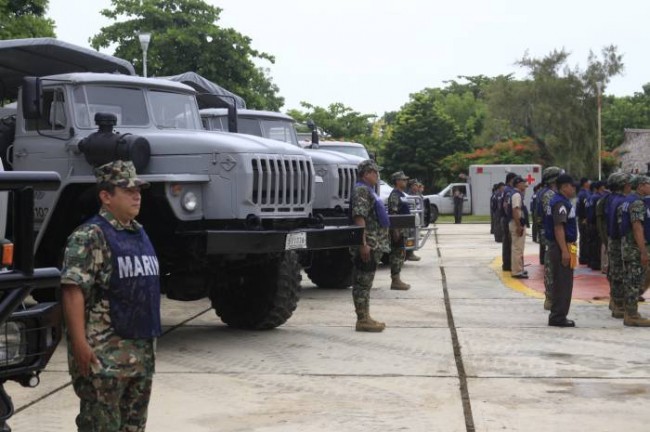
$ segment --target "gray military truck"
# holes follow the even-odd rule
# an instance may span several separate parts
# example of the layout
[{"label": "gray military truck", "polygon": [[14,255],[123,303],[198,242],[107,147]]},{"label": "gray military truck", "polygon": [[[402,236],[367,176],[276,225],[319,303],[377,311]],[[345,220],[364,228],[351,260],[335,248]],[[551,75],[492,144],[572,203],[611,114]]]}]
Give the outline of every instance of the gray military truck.
[{"label": "gray military truck", "polygon": [[[143,194],[143,204],[139,218],[151,238],[159,257],[162,288],[170,299],[191,300],[208,295],[217,313],[226,324],[243,328],[266,329],[284,324],[296,308],[300,289],[300,270],[298,254],[305,255],[317,250],[336,249],[360,244],[362,230],[352,226],[326,226],[313,215],[315,176],[312,161],[302,149],[276,141],[244,135],[209,132],[202,129],[195,92],[191,87],[166,80],[135,77],[130,63],[52,39],[0,41],[0,73],[10,97],[18,97],[14,139],[4,156],[14,170],[54,170],[62,176],[62,185],[57,191],[38,194],[34,211],[37,236],[36,259],[39,265],[59,265],[68,233],[98,210],[92,167],[117,158],[132,160],[141,176],[152,184]],[[11,57],[22,61],[9,65]],[[52,60],[50,51],[56,51],[56,60]],[[81,64],[88,72],[78,72]],[[12,74],[1,73],[11,67]],[[50,76],[48,69],[59,73]]]},{"label": "gray military truck", "polygon": [[[60,286],[60,276],[57,268],[35,268],[33,253],[34,240],[33,221],[34,195],[49,189],[54,190],[58,188],[61,179],[56,173],[38,172],[0,172],[0,191],[10,191],[10,203],[9,212],[11,216],[6,234],[0,242],[0,421],[0,431],[10,431],[7,421],[14,413],[13,401],[5,391],[4,384],[8,381],[15,381],[26,387],[35,387],[40,383],[39,374],[45,368],[62,336],[60,304],[54,302],[34,304],[28,301],[28,296],[42,290],[58,290]],[[6,202],[1,208],[6,211]]]},{"label": "gray military truck", "polygon": [[[314,195],[314,214],[321,218],[325,225],[345,225],[350,222],[347,214],[350,204],[350,196],[352,188],[357,179],[357,165],[364,159],[358,156],[342,154],[334,151],[307,149],[306,150],[313,162],[316,176]],[[243,109],[237,109],[237,133],[253,135],[288,143],[296,147],[300,147],[293,118],[285,114],[267,111]],[[322,288],[348,288],[352,282],[352,263],[348,248],[320,250],[312,254],[310,262],[305,263],[305,272],[314,284]],[[213,131],[230,131],[228,110],[223,108],[208,108],[200,110],[204,128]]]}]

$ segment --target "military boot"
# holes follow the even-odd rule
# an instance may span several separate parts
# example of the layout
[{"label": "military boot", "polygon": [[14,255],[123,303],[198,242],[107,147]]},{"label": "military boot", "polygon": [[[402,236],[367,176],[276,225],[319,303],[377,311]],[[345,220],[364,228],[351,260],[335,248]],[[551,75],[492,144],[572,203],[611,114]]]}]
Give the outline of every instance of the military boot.
[{"label": "military boot", "polygon": [[356,331],[363,332],[382,332],[385,328],[385,323],[380,322],[376,321],[370,317],[369,313],[368,308],[361,310],[357,310],[357,314]]},{"label": "military boot", "polygon": [[415,255],[416,254],[412,251],[407,251],[405,260],[406,259],[408,261],[420,261],[422,257]]},{"label": "military boot", "polygon": [[545,299],[544,306],[544,310],[549,311],[551,310],[552,306],[552,299],[548,296],[546,296]]},{"label": "military boot", "polygon": [[624,305],[624,300],[622,299],[615,298],[610,301],[610,304],[611,314],[613,318],[622,319],[626,314],[625,308]]},{"label": "military boot", "polygon": [[399,274],[397,275],[391,275],[392,281],[390,289],[393,290],[409,290],[411,286],[409,284],[402,282]]},{"label": "military boot", "polygon": [[637,308],[625,308],[624,313],[624,326],[643,327],[650,327],[650,319],[644,317],[639,314]]}]

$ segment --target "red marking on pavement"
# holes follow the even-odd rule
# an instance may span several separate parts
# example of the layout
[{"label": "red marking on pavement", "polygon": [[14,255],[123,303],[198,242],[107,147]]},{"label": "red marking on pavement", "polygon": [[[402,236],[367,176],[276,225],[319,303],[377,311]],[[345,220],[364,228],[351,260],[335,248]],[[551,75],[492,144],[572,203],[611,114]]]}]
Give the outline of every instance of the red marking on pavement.
[{"label": "red marking on pavement", "polygon": [[[580,265],[574,272],[574,282],[572,298],[591,301],[594,300],[609,300],[609,284],[605,275],[599,271],[595,271],[584,265]],[[529,279],[519,279],[525,286],[538,292],[544,293],[544,266],[539,264],[539,255],[529,255],[524,258],[529,275]]]}]

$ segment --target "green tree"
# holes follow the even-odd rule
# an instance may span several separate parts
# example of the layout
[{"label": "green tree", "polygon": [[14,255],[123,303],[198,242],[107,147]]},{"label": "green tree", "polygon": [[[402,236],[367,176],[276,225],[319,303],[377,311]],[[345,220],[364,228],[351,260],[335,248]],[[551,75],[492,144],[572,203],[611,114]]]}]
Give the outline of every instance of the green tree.
[{"label": "green tree", "polygon": [[643,86],[643,92],[636,92],[633,96],[619,97],[610,96],[604,98],[603,102],[602,119],[603,145],[606,150],[612,150],[621,145],[624,140],[624,129],[629,128],[647,129],[650,128],[650,83]]},{"label": "green tree", "polygon": [[0,40],[11,39],[45,37],[55,37],[54,29],[55,25],[53,20],[45,17],[47,11],[49,0],[0,0]]},{"label": "green tree", "polygon": [[440,161],[446,156],[461,151],[468,151],[470,147],[463,132],[450,115],[446,113],[435,92],[426,90],[411,95],[410,101],[401,108],[392,127],[392,132],[383,153],[384,158],[382,162],[388,173],[399,170],[404,170],[408,175],[422,179],[429,188],[434,185],[434,180],[441,182],[441,168]]},{"label": "green tree", "polygon": [[326,107],[321,107],[302,101],[301,105],[305,110],[290,109],[288,114],[301,123],[305,123],[309,120],[314,121],[319,129],[328,138],[342,140],[362,140],[366,138],[371,134],[372,128],[372,119],[377,117],[373,114],[363,114],[341,103],[333,103]]},{"label": "green tree", "polygon": [[597,83],[601,82],[606,86],[610,79],[623,71],[622,56],[618,54],[615,45],[603,48],[600,58],[591,52],[585,69],[568,66],[569,53],[564,50],[554,51],[542,58],[533,58],[526,55],[517,63],[527,70],[529,77],[525,80],[514,80],[509,76],[499,78],[488,87],[486,94],[488,111],[486,124],[482,138],[482,142],[497,142],[501,140],[528,136],[534,139],[543,161],[548,164],[557,164],[574,173],[584,175],[594,175],[597,171]]},{"label": "green tree", "polygon": [[99,33],[90,39],[94,49],[116,45],[115,55],[133,63],[138,70],[142,70],[142,53],[138,38],[139,32],[152,32],[152,37],[148,52],[148,73],[153,76],[164,76],[193,71],[242,96],[246,101],[249,108],[279,111],[285,100],[278,95],[279,90],[270,77],[267,69],[257,66],[256,59],[274,63],[274,57],[266,53],[253,49],[251,39],[231,28],[224,28],[217,25],[222,10],[201,0],[111,0],[111,8],[102,10],[102,15],[117,22],[101,29]]}]

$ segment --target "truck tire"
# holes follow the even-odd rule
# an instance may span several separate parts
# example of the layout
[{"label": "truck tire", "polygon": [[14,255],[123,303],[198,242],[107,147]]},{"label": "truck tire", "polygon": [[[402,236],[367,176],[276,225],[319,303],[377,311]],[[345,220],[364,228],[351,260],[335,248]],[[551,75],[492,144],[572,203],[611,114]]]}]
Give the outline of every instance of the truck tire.
[{"label": "truck tire", "polygon": [[244,329],[261,330],[271,329],[282,325],[289,319],[296,308],[300,292],[300,267],[296,253],[291,251],[276,255],[254,267],[248,266],[241,269],[237,273],[222,279],[214,285],[210,291],[210,300],[216,313],[224,323],[232,327]]},{"label": "truck tire", "polygon": [[438,209],[436,205],[431,205],[430,208],[430,223],[434,223],[437,221],[439,214],[439,213]]},{"label": "truck tire", "polygon": [[352,285],[352,273],[353,267],[352,258],[348,248],[343,249],[336,249],[319,251],[313,252],[312,265],[304,270],[312,282],[320,288],[335,289],[346,289]]},{"label": "truck tire", "polygon": [[4,168],[6,170],[10,170],[11,166],[7,162],[7,152],[11,145],[14,143],[15,133],[16,115],[10,115],[0,119],[0,158],[3,162]]}]

